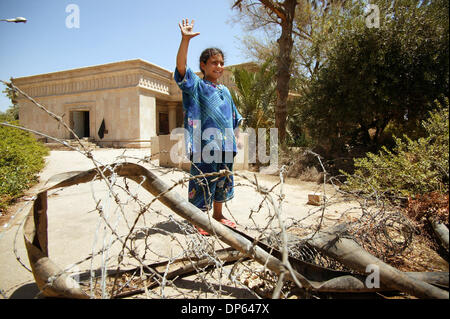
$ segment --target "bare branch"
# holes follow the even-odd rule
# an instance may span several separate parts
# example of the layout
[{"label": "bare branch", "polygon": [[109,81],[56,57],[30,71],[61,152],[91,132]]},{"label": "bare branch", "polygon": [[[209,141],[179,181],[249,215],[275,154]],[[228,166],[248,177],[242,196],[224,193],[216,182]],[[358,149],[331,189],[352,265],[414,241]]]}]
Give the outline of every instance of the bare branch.
[{"label": "bare branch", "polygon": [[281,6],[276,2],[269,0],[259,0],[262,4],[272,12],[279,18],[283,21],[287,20],[286,19],[286,13],[283,7]]}]

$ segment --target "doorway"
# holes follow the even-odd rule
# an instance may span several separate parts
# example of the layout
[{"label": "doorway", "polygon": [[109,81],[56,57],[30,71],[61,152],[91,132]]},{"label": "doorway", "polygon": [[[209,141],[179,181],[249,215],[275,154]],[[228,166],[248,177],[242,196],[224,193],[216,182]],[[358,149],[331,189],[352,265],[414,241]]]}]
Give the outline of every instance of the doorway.
[{"label": "doorway", "polygon": [[170,134],[169,125],[169,117],[168,113],[160,112],[159,113],[159,135],[166,135]]},{"label": "doorway", "polygon": [[88,137],[90,137],[90,130],[89,111],[72,111],[71,113],[72,125],[72,129],[79,138]]}]

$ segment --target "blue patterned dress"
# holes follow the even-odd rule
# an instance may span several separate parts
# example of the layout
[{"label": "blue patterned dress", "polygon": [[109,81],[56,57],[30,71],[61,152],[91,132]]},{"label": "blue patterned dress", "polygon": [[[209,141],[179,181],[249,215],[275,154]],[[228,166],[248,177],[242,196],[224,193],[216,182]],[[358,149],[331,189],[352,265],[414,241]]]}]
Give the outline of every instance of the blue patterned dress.
[{"label": "blue patterned dress", "polygon": [[[191,174],[195,176],[204,173],[217,172],[224,169],[232,171],[233,163],[233,158],[237,152],[236,139],[234,132],[238,127],[242,117],[236,108],[228,88],[223,85],[216,85],[199,77],[188,66],[184,78],[180,77],[177,69],[175,69],[174,78],[183,94],[183,102],[185,137],[186,151],[191,161]],[[233,175],[217,179],[215,177],[195,179],[189,183],[189,201],[202,210],[210,209],[212,201],[222,202],[230,200],[233,196]]]}]

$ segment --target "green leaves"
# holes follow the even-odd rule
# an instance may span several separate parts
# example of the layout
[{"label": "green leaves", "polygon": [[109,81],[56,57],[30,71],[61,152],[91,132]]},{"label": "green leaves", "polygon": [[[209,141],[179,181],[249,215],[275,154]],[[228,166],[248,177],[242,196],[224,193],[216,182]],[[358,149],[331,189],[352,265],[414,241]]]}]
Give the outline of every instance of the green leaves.
[{"label": "green leaves", "polygon": [[230,90],[234,101],[241,115],[246,119],[244,122],[244,128],[249,127],[254,129],[272,127],[274,116],[274,109],[276,101],[276,84],[274,78],[274,70],[271,64],[271,60],[259,66],[255,71],[243,68],[237,68],[233,70],[234,81],[237,88],[236,90]]},{"label": "green leaves", "polygon": [[395,137],[395,146],[391,152],[385,147],[377,154],[370,153],[364,158],[355,159],[355,174],[342,173],[348,178],[343,189],[361,191],[367,194],[383,194],[388,193],[394,196],[412,197],[419,194],[425,194],[433,192],[448,193],[449,187],[449,102],[447,97],[444,106],[437,102],[437,111],[429,114],[429,118],[421,123],[428,134],[424,137],[414,140],[405,135],[403,139]]},{"label": "green leaves", "polygon": [[29,133],[13,128],[0,125],[0,209],[4,209],[11,200],[18,197],[37,180],[37,173],[44,167],[45,163],[44,157],[48,154],[48,149],[41,144],[37,142],[35,138]]},{"label": "green leaves", "polygon": [[[299,113],[311,136],[317,144],[330,149],[330,153],[323,156],[345,156],[343,149],[346,145],[375,152],[383,145],[392,145],[391,133],[386,128],[394,126],[399,137],[405,133],[414,138],[424,135],[424,131],[419,122],[435,107],[431,102],[448,92],[449,86],[448,57],[448,36],[440,23],[449,17],[438,9],[448,6],[441,1],[432,1],[417,7],[417,1],[401,0],[381,0],[375,1],[380,7],[383,18],[380,28],[359,27],[354,29],[344,29],[337,33],[334,45],[327,50],[327,61],[310,81]],[[376,133],[369,135],[369,130]]]}]

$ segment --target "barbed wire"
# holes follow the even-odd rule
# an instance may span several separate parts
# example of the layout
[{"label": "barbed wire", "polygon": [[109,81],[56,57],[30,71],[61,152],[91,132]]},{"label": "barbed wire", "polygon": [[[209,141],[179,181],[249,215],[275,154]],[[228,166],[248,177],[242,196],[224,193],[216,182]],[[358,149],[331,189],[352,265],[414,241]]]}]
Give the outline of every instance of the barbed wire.
[{"label": "barbed wire", "polygon": [[[114,298],[138,291],[147,298],[199,298],[210,292],[217,298],[224,297],[224,288],[232,285],[241,291],[260,297],[254,289],[249,289],[249,278],[265,276],[264,284],[269,288],[272,298],[286,297],[286,279],[289,274],[297,287],[304,288],[297,278],[288,257],[292,256],[304,261],[336,270],[348,269],[343,265],[306,244],[305,238],[312,238],[322,229],[351,219],[351,225],[343,235],[352,238],[368,251],[383,260],[393,255],[402,254],[411,243],[415,229],[402,214],[386,204],[381,195],[375,193],[369,197],[342,191],[336,178],[328,175],[320,155],[309,150],[305,151],[316,158],[322,170],[323,180],[318,186],[322,189],[322,201],[319,207],[312,208],[297,218],[284,216],[285,180],[290,165],[281,166],[278,180],[269,188],[260,182],[256,173],[223,171],[193,176],[179,168],[162,168],[154,163],[155,154],[141,158],[127,155],[125,150],[110,164],[105,165],[95,158],[95,151],[86,148],[79,137],[64,121],[63,117],[56,115],[11,83],[7,83],[12,89],[21,94],[72,134],[79,145],[75,147],[62,140],[34,130],[7,123],[1,125],[21,129],[50,139],[80,153],[92,162],[99,176],[90,183],[92,197],[98,218],[90,254],[63,270],[68,273],[89,261],[89,278],[81,283],[82,288],[89,292],[90,298]],[[279,275],[275,275],[264,263],[259,269],[250,265],[255,262],[242,255],[228,268],[217,252],[227,247],[214,232],[209,237],[201,236],[190,222],[177,219],[169,210],[153,207],[167,193],[186,186],[189,181],[235,175],[235,192],[242,188],[247,192],[251,191],[261,197],[257,205],[249,209],[248,217],[253,226],[244,226],[255,235],[250,251],[260,242],[266,242],[280,250],[283,269]],[[134,187],[124,178],[119,178],[113,165],[122,162],[138,162],[163,176],[170,173],[182,174],[181,178],[174,180],[166,191],[152,198],[142,197],[138,190],[145,181],[145,177]],[[192,282],[202,283],[206,291],[182,288],[177,281],[180,277],[168,278],[170,266],[184,257],[194,270]],[[154,235],[164,236],[167,245],[172,245],[169,254],[154,249],[152,244]],[[148,265],[151,259],[168,262],[164,271],[157,271]],[[106,185],[107,193],[98,196],[94,186],[99,180]],[[330,209],[344,203],[346,208],[338,215],[330,213]],[[254,217],[263,214],[267,215],[264,223],[258,222]],[[203,183],[205,196],[211,196],[208,185]],[[198,265],[197,260],[208,260],[205,267]],[[28,270],[17,255],[17,249],[13,248],[18,261]],[[238,222],[226,203],[227,212]],[[102,258],[99,266],[93,261],[97,257]],[[164,229],[163,225],[172,225],[170,230]],[[118,251],[112,249],[117,245],[121,246]],[[332,191],[327,191],[327,185],[332,187]],[[276,219],[279,225],[272,225]],[[243,277],[243,270],[249,275]],[[100,243],[101,249],[95,248]],[[130,273],[129,268],[136,270]]]}]

